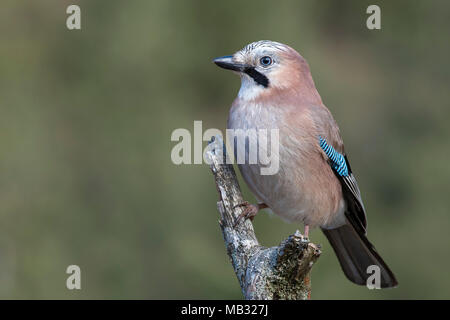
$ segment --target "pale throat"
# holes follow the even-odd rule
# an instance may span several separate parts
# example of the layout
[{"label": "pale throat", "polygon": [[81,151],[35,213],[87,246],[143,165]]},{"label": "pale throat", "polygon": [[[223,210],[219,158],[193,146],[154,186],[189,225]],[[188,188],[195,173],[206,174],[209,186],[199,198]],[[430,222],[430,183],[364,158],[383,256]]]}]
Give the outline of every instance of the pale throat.
[{"label": "pale throat", "polygon": [[242,99],[243,100],[251,100],[256,98],[266,90],[268,89],[265,87],[255,82],[253,78],[252,78],[246,74],[241,74],[241,85],[240,89],[238,93],[238,98]]}]

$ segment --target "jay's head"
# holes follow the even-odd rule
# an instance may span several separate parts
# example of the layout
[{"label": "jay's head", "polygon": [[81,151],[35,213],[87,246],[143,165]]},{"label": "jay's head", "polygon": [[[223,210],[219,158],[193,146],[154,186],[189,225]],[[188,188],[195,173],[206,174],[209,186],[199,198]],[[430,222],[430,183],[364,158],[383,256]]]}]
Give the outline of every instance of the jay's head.
[{"label": "jay's head", "polygon": [[214,63],[220,67],[226,69],[236,72],[241,76],[242,83],[239,93],[239,98],[248,100],[279,93],[286,90],[298,91],[303,89],[307,89],[315,88],[310,73],[308,65],[301,55],[289,46],[276,42],[264,40],[249,44],[241,50],[230,56],[225,56],[214,59]]}]

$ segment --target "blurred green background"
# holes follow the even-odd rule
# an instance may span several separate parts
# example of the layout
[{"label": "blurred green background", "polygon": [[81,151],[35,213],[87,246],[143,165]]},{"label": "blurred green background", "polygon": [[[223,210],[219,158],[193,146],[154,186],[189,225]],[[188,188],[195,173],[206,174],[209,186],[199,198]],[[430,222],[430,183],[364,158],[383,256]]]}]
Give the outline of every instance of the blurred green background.
[{"label": "blurred green background", "polygon": [[[3,0],[0,6],[0,298],[83,298],[171,298],[241,299],[241,292],[224,248],[216,209],[217,193],[207,165],[174,165],[171,161],[171,132],[178,127],[193,130],[193,120],[203,120],[203,127],[224,129],[229,107],[240,85],[238,77],[213,66],[211,58],[232,53],[255,40],[268,39],[290,44],[308,60],[319,92],[338,122],[368,210],[370,239],[397,275],[400,287],[389,290],[369,290],[347,281],[328,242],[318,229],[312,232],[312,240],[323,245],[323,254],[312,272],[312,299],[450,298],[450,214],[449,209],[450,165],[449,50],[450,5],[449,1],[143,1],[117,1]],[[286,224],[277,217],[262,213],[253,222],[260,242],[267,246],[275,245],[302,226]],[[81,5],[82,31],[69,31],[66,27],[66,7],[73,3]],[[72,263],[81,266],[83,290],[66,290],[66,267]],[[367,5],[380,5],[382,30],[366,29]],[[247,199],[254,199],[242,184]]]}]

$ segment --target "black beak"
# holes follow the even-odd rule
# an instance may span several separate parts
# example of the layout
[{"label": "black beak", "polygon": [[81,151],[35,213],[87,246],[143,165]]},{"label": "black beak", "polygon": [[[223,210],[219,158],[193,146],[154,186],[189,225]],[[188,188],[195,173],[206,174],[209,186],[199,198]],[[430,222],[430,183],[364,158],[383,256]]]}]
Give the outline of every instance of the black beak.
[{"label": "black beak", "polygon": [[253,78],[256,83],[266,88],[269,86],[269,79],[263,74],[257,71],[254,66],[244,64],[236,63],[232,61],[232,56],[225,56],[214,59],[213,61],[216,65],[222,68],[230,70],[244,73]]},{"label": "black beak", "polygon": [[248,66],[243,64],[235,63],[232,60],[232,56],[222,56],[224,57],[215,58],[213,61],[216,65],[222,68],[234,71],[243,72],[245,72],[248,68]]}]

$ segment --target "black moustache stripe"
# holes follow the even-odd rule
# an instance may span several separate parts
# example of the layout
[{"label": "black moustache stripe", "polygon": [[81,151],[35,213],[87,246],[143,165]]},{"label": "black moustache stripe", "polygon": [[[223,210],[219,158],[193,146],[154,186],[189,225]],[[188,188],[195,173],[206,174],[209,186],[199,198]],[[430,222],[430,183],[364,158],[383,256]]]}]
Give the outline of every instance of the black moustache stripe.
[{"label": "black moustache stripe", "polygon": [[256,68],[246,68],[244,71],[246,74],[253,78],[255,82],[264,87],[267,88],[269,84],[269,80],[266,76],[259,72],[254,69]]}]

